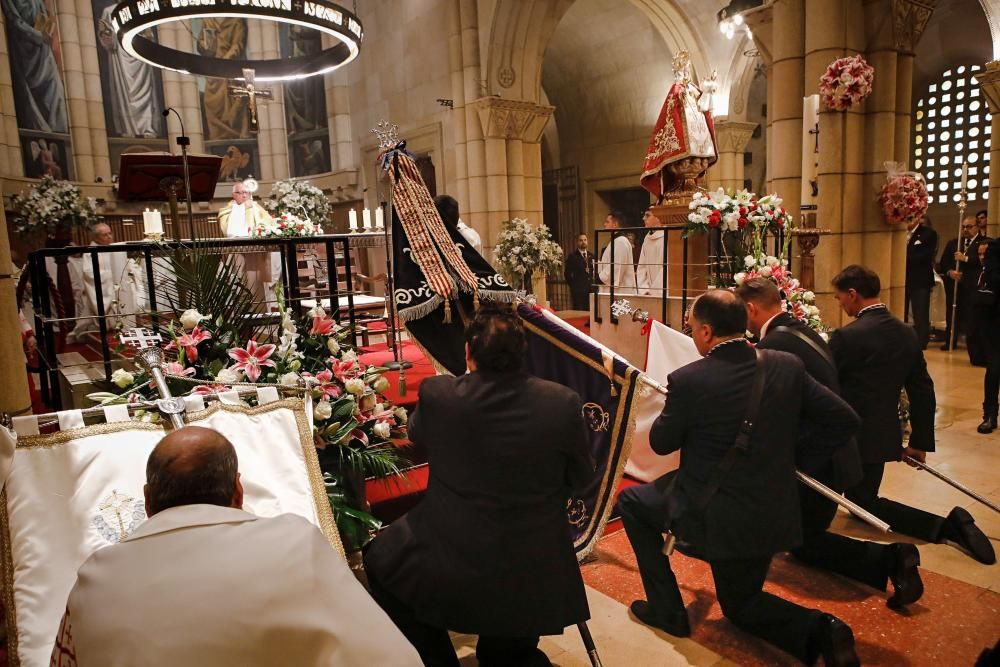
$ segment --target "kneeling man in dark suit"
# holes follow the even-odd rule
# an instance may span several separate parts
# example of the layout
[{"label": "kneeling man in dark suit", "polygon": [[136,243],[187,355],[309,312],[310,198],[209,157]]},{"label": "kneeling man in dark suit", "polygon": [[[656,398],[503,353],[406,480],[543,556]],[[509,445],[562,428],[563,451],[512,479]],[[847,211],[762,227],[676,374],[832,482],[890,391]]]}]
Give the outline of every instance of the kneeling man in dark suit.
[{"label": "kneeling man in dark suit", "polygon": [[[668,398],[663,412],[650,431],[650,446],[661,455],[681,450],[681,468],[649,484],[629,488],[620,494],[618,506],[626,533],[635,552],[648,601],[634,601],[630,609],[639,620],[676,636],[690,635],[687,613],[667,556],[663,554],[665,528],[711,566],[722,614],[735,624],[812,665],[821,655],[827,665],[858,665],[852,630],[836,617],[786,601],[762,590],[773,554],[796,547],[803,541],[795,465],[796,455],[829,456],[848,441],[859,425],[859,418],[843,400],[808,376],[800,359],[782,351],[754,351],[744,338],[748,318],[743,300],[727,290],[712,290],[695,300],[690,319],[695,345],[704,358],[674,371],[668,378]],[[797,439],[800,418],[816,425],[815,437],[806,444]],[[751,408],[751,395],[761,396],[757,410]]]},{"label": "kneeling man in dark suit", "polygon": [[366,552],[365,564],[374,597],[415,647],[427,666],[459,666],[447,630],[479,635],[476,653],[480,665],[544,666],[551,663],[537,647],[540,635],[556,634],[589,618],[589,609],[565,511],[570,495],[592,480],[594,472],[579,395],[564,386],[530,376],[521,370],[526,343],[521,320],[510,310],[489,310],[484,306],[466,331],[466,354],[469,373],[460,377],[438,376],[422,382],[417,407],[410,421],[409,438],[428,449],[430,476],[426,494],[419,505],[380,534]]}]

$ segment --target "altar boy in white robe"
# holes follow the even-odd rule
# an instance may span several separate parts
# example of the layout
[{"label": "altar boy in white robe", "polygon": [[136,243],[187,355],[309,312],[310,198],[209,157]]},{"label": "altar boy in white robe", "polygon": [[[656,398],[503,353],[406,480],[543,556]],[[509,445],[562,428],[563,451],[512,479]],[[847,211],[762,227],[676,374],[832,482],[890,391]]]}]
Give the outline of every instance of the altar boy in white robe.
[{"label": "altar boy in white robe", "polygon": [[52,654],[52,666],[111,667],[142,664],[147,667],[377,665],[384,667],[420,667],[419,655],[377,605],[316,527],[297,515],[286,514],[267,519],[242,511],[243,495],[235,450],[226,438],[212,429],[191,426],[172,432],[158,444],[149,457],[144,492],[149,519],[119,543],[96,551],[80,568]]},{"label": "altar boy in white robe", "polygon": [[[109,328],[114,327],[119,316],[136,312],[138,308],[138,293],[141,289],[141,268],[123,252],[98,254],[103,305]],[[84,253],[81,257],[71,258],[69,264],[70,277],[72,282],[76,314],[78,318],[73,329],[68,335],[70,342],[80,339],[85,333],[99,330],[98,310],[96,292],[96,278],[91,254]],[[105,223],[96,223],[91,231],[91,246],[106,246],[115,244],[111,227]],[[123,326],[130,327],[135,325],[134,317],[123,317]]]},{"label": "altar boy in white robe", "polygon": [[642,245],[636,276],[639,294],[646,295],[661,296],[664,278],[663,272],[664,242],[665,232],[659,219],[648,208],[643,217],[644,226],[650,230],[646,235]]},{"label": "altar boy in white robe", "polygon": [[[613,235],[613,241],[608,243],[604,250],[598,266],[598,276],[602,283],[607,286],[613,284],[617,295],[636,294],[636,278],[633,253],[633,247],[626,235]],[[613,230],[621,228],[625,223],[623,214],[613,211],[605,218],[604,229]],[[612,258],[612,247],[614,254]]]}]

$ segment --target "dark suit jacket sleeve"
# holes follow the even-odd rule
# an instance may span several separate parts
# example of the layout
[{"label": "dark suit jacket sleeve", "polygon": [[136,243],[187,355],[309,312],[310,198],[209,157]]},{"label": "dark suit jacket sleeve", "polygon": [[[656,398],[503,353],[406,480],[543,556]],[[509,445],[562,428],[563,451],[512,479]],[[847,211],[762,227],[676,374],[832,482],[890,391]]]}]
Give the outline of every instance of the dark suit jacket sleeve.
[{"label": "dark suit jacket sleeve", "polygon": [[803,394],[801,418],[815,426],[814,435],[805,443],[806,450],[801,454],[819,454],[830,453],[847,444],[850,438],[855,435],[860,426],[860,418],[847,403],[833,392],[815,380],[807,373],[803,373]]},{"label": "dark suit jacket sleeve", "polygon": [[910,256],[916,266],[921,266],[926,267],[933,264],[936,256],[937,250],[938,237],[936,231],[922,226],[919,238],[921,244],[911,246],[910,251]]},{"label": "dark suit jacket sleeve", "polygon": [[433,414],[433,408],[435,389],[435,378],[429,378],[421,384],[419,389],[418,402],[413,412],[409,417],[408,423],[407,436],[411,442],[427,444],[424,440],[426,436],[423,420],[425,415],[429,417]]},{"label": "dark suit jacket sleeve", "polygon": [[581,491],[594,479],[595,465],[590,448],[589,436],[583,414],[582,400],[574,393],[570,401],[566,419],[566,436],[565,440],[568,458],[567,475],[567,484],[575,491]]},{"label": "dark suit jacket sleeve", "polygon": [[946,276],[948,270],[953,270],[955,267],[954,253],[957,247],[957,243],[953,242],[955,240],[950,240],[945,245],[937,266],[937,273],[943,277]]},{"label": "dark suit jacket sleeve", "polygon": [[573,284],[574,280],[575,273],[574,268],[574,264],[572,255],[569,255],[566,259],[564,267],[564,277],[567,283]]},{"label": "dark suit jacket sleeve", "polygon": [[910,404],[909,409],[910,414],[911,434],[909,441],[909,446],[922,451],[931,452],[935,451],[934,432],[934,420],[936,405],[933,381],[929,375],[923,355],[919,354],[918,360],[914,363],[904,384]]},{"label": "dark suit jacket sleeve", "polygon": [[682,389],[672,373],[668,378],[668,393],[663,411],[659,417],[655,420],[651,428],[649,438],[651,447],[657,454],[666,455],[680,449],[684,441],[687,423],[686,392]]}]

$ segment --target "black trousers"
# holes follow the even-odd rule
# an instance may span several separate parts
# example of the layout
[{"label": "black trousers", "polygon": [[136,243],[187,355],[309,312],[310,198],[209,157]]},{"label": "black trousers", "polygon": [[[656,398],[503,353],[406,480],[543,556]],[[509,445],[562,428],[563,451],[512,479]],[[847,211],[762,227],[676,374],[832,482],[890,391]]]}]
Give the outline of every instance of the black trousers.
[{"label": "black trousers", "polygon": [[[954,294],[955,294],[953,280],[945,278],[944,282],[946,302],[946,333],[945,342],[950,343],[953,324],[953,314]],[[965,298],[961,286],[959,286],[958,293],[958,304],[956,309],[958,316],[958,328],[955,335],[956,345],[957,346],[959,336],[967,331],[964,327],[966,318],[965,311]]]},{"label": "black trousers", "polygon": [[969,303],[966,333],[967,346],[970,363],[975,366],[988,367],[988,360],[989,350],[988,337],[990,333],[989,325],[992,318],[990,312],[975,303],[977,294],[973,292],[966,297]]},{"label": "black trousers", "polygon": [[1000,396],[1000,304],[990,312],[984,312],[980,318],[981,336],[984,346],[987,366],[984,381],[984,395],[983,404],[984,412],[988,414],[997,415]]},{"label": "black trousers", "polygon": [[[717,596],[724,615],[738,627],[765,640],[809,664],[814,662],[818,653],[815,637],[822,616],[820,611],[803,607],[763,591],[763,586],[771,560],[770,556],[753,558],[710,561]],[[628,538],[637,557],[639,570],[650,606],[654,613],[660,615],[684,611],[684,605],[668,557],[662,553],[664,521],[668,515],[669,501],[661,479],[654,482],[628,488],[619,495],[617,506]]]},{"label": "black trousers", "polygon": [[[417,651],[426,667],[461,667],[447,630],[427,624],[418,619],[414,611],[383,587],[373,573],[368,571],[368,580],[372,596]],[[477,642],[476,657],[481,667],[550,667],[551,663],[545,654],[537,647],[540,637],[505,637],[480,635]]]},{"label": "black trousers", "polygon": [[889,545],[860,540],[829,532],[828,528],[837,511],[837,504],[804,485],[800,485],[799,491],[803,530],[803,545],[792,552],[795,557],[809,565],[842,575],[881,590],[886,590],[888,583],[891,551]]},{"label": "black trousers", "polygon": [[930,542],[939,542],[941,529],[945,521],[943,517],[884,498],[879,497],[878,493],[884,472],[885,463],[864,463],[863,468],[863,477],[855,487],[846,491],[846,497],[890,524],[892,531]]},{"label": "black trousers", "polygon": [[574,310],[589,310],[589,300],[590,288],[589,283],[583,287],[577,286],[570,286],[570,290],[572,305]]},{"label": "black trousers", "polygon": [[911,317],[922,349],[927,347],[930,335],[930,302],[931,288],[921,287],[906,287],[905,291],[906,299],[906,307],[903,315],[907,320]]}]

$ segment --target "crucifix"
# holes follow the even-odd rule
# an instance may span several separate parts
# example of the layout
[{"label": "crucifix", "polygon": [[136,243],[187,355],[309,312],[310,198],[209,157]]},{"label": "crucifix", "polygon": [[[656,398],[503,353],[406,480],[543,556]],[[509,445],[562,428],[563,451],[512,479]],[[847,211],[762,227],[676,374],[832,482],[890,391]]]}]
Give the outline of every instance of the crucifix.
[{"label": "crucifix", "polygon": [[182,398],[173,397],[166,383],[162,370],[164,363],[164,354],[159,344],[162,340],[161,336],[147,328],[134,328],[120,333],[120,339],[122,343],[136,349],[136,359],[138,364],[151,375],[160,396],[156,403],[161,413],[167,415],[173,427],[178,429],[184,426],[183,414],[186,408],[186,404]]},{"label": "crucifix", "polygon": [[255,85],[255,70],[248,68],[243,68],[243,86],[236,82],[230,82],[228,86],[228,92],[230,96],[241,97],[247,97],[248,101],[249,119],[249,128],[251,132],[258,132],[257,99],[273,100],[273,92],[269,89],[258,89]]}]

